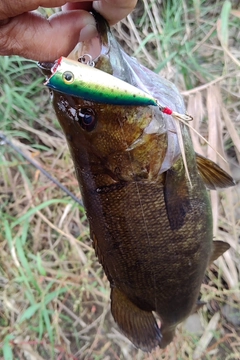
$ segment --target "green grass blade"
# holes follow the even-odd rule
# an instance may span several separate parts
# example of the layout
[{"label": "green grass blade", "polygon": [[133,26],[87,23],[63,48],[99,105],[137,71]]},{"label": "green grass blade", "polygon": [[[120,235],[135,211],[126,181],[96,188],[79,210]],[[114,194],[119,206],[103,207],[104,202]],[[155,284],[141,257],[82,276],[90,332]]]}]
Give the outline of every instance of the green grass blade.
[{"label": "green grass blade", "polygon": [[28,320],[33,317],[36,313],[41,307],[41,303],[37,303],[37,304],[32,305],[27,308],[22,314],[19,319],[19,323],[21,323],[26,320]]},{"label": "green grass blade", "polygon": [[25,252],[20,239],[16,239],[16,246],[18,257],[24,271],[25,282],[31,282],[34,287],[38,292],[40,294],[41,294],[41,290],[38,284],[32,271],[26,256],[25,253]]},{"label": "green grass blade", "polygon": [[231,1],[227,0],[226,0],[223,5],[221,13],[221,41],[223,46],[228,47],[229,35],[229,18],[232,6]]},{"label": "green grass blade", "polygon": [[3,349],[2,347],[4,360],[14,360],[13,356],[12,345],[11,346],[10,341],[14,339],[13,335],[7,335],[4,340],[3,345]]},{"label": "green grass blade", "polygon": [[45,208],[46,207],[56,204],[68,204],[69,202],[69,201],[62,199],[51,199],[33,208],[26,212],[26,213],[11,224],[11,228],[13,228],[18,225],[27,220],[32,216],[36,214],[39,211]]},{"label": "green grass blade", "polygon": [[42,313],[44,321],[47,331],[51,344],[53,344],[54,343],[53,332],[51,324],[49,311],[46,309],[44,309],[43,314]]}]

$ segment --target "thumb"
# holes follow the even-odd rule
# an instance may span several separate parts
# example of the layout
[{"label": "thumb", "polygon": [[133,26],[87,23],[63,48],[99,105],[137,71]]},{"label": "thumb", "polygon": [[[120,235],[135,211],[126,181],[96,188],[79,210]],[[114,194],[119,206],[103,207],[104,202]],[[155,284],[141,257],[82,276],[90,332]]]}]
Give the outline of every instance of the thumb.
[{"label": "thumb", "polygon": [[97,34],[95,21],[92,15],[85,11],[81,10],[73,10],[66,12],[61,12],[54,15],[47,19],[35,12],[28,12],[10,19],[9,22],[0,26],[0,55],[18,55],[35,60],[42,61],[53,61],[61,56],[67,56],[79,41],[81,32],[81,41],[87,40]]}]

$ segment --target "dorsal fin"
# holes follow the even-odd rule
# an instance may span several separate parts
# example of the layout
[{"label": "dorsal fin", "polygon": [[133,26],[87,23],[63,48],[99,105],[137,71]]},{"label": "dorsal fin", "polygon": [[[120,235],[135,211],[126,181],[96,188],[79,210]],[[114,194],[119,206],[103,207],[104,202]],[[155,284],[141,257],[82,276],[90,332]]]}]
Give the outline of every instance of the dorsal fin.
[{"label": "dorsal fin", "polygon": [[235,183],[232,177],[220,167],[217,164],[210,160],[197,153],[196,154],[196,161],[198,170],[206,186],[210,189],[214,190],[217,188],[225,188],[230,187],[235,185]]}]

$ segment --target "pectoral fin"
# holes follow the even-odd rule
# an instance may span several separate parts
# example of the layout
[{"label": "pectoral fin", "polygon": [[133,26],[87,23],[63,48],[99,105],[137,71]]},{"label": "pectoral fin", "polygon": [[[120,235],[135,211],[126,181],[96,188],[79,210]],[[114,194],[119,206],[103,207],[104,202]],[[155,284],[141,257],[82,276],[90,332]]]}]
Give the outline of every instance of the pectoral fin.
[{"label": "pectoral fin", "polygon": [[126,295],[116,288],[111,288],[111,311],[114,319],[125,336],[138,348],[144,351],[149,352],[160,344],[162,336],[160,330],[154,317],[152,312],[142,310],[131,301],[130,301]]},{"label": "pectoral fin", "polygon": [[218,240],[214,241],[213,240],[213,245],[212,254],[210,259],[209,264],[213,262],[214,261],[226,251],[230,248],[230,245],[228,243]]},{"label": "pectoral fin", "polygon": [[232,177],[226,172],[217,165],[217,164],[210,160],[197,153],[196,152],[196,157],[197,167],[200,174],[206,186],[210,189],[214,190],[217,188],[225,188],[230,187],[235,185],[235,183]]},{"label": "pectoral fin", "polygon": [[168,218],[171,230],[177,230],[183,226],[186,214],[190,211],[191,207],[190,203],[187,183],[185,177],[185,173],[175,170],[171,168],[166,173],[165,183],[164,188],[164,197]]}]

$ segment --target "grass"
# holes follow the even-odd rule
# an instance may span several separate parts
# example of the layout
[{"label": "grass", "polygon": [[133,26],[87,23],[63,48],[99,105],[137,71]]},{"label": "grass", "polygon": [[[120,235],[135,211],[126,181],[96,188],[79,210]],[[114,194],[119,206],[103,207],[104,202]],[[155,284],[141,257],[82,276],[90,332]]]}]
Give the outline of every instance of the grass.
[{"label": "grass", "polygon": [[[201,326],[199,333],[192,332],[185,325],[179,326],[174,342],[164,351],[157,349],[150,355],[134,349],[118,331],[109,312],[109,287],[106,277],[96,259],[90,242],[86,217],[83,208],[77,205],[56,186],[8,146],[3,144],[0,148],[0,319],[0,357],[7,360],[30,359],[89,359],[93,360],[122,359],[150,360],[155,359],[240,359],[240,353],[239,288],[239,264],[240,206],[239,188],[240,136],[239,63],[240,13],[237,9],[237,1],[172,1],[162,2],[144,0],[131,15],[116,27],[115,33],[128,53],[138,57],[141,62],[175,83],[182,92],[189,112],[194,118],[193,125],[228,160],[227,164],[223,163],[213,150],[192,134],[195,150],[216,161],[232,173],[237,183],[236,187],[225,191],[211,194],[214,222],[214,237],[230,242],[231,250],[209,268],[202,289],[202,297],[207,303],[199,313],[197,320]],[[51,107],[47,91],[42,86],[43,79],[36,68],[35,63],[16,57],[0,57],[0,131],[11,137],[14,144],[40,164],[79,197],[80,195],[71,160],[64,137]]]}]

